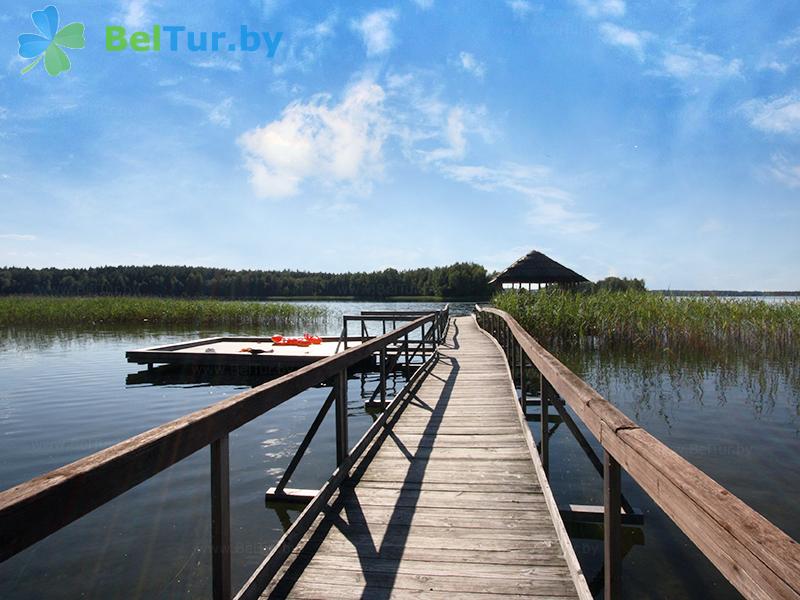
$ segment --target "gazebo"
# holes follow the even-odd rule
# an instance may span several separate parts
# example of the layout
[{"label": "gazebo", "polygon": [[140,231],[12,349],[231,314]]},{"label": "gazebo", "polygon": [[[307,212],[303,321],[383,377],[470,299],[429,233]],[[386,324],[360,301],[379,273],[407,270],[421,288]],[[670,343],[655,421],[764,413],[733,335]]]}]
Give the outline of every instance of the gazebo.
[{"label": "gazebo", "polygon": [[528,289],[531,289],[531,284],[536,284],[540,287],[545,284],[573,285],[589,281],[583,276],[559,263],[542,253],[534,250],[519,259],[492,279],[489,283],[501,288],[504,284],[511,284],[512,289],[518,284],[521,289],[524,284],[528,284]]}]

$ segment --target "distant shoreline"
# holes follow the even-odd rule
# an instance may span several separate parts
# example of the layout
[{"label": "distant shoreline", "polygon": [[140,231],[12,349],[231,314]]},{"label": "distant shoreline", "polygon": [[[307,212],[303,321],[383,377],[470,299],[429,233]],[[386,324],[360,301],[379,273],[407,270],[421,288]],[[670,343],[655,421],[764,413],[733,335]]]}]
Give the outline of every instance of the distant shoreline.
[{"label": "distant shoreline", "polygon": [[800,291],[744,291],[722,290],[648,290],[652,292],[670,296],[713,296],[746,297],[772,296],[777,297],[783,297],[800,296]]}]

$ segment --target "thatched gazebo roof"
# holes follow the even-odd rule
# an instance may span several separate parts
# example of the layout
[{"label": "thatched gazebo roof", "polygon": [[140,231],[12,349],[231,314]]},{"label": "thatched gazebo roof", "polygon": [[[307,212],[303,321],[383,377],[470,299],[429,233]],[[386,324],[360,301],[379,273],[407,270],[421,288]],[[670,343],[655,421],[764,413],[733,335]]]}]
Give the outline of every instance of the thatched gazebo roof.
[{"label": "thatched gazebo roof", "polygon": [[555,261],[544,254],[534,250],[516,261],[490,281],[491,284],[501,285],[506,283],[515,284],[549,283],[566,284],[575,284],[589,281],[585,277]]}]

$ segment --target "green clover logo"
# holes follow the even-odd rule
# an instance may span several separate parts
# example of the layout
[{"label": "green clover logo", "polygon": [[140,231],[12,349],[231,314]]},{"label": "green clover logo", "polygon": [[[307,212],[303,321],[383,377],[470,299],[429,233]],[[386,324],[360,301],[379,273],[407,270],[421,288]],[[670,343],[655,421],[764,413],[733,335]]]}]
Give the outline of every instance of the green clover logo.
[{"label": "green clover logo", "polygon": [[72,23],[59,30],[59,16],[57,8],[51,5],[40,11],[33,11],[32,16],[33,22],[42,35],[34,34],[23,34],[18,37],[19,47],[19,55],[24,58],[35,58],[34,62],[30,63],[20,73],[24,75],[30,71],[44,58],[44,65],[48,75],[55,76],[70,69],[71,65],[69,58],[61,48],[80,49],[85,48],[84,23]]}]

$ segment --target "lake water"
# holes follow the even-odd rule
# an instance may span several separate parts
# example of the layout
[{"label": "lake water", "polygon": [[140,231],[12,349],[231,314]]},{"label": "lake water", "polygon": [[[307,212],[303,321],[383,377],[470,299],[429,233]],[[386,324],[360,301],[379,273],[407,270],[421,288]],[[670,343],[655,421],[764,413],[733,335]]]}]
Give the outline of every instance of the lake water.
[{"label": "lake water", "polygon": [[[556,354],[626,414],[766,516],[795,539],[800,538],[800,509],[795,502],[800,479],[800,366],[793,356],[760,357],[728,353],[717,356],[666,355],[658,352],[563,351]],[[140,367],[125,362],[125,350],[224,333],[269,334],[273,331],[34,331],[0,332],[0,488],[6,488],[245,389],[257,382],[196,380],[141,383]],[[0,598],[163,598],[207,596],[210,589],[210,528],[209,451],[201,451],[0,565]],[[327,391],[312,388],[231,434],[231,496],[234,588],[238,588],[281,535],[287,516],[264,507],[263,492],[277,481],[303,437]],[[624,490],[632,504],[645,512],[645,528],[628,536],[631,544],[624,562],[626,598],[735,598],[739,595],[634,483],[624,475]],[[602,504],[601,481],[565,427],[559,425],[551,440],[551,480],[559,503]],[[334,468],[334,431],[330,414],[292,480],[293,487],[317,488]],[[438,308],[439,304],[322,302],[331,310],[331,319],[315,326],[318,333],[339,334],[341,314],[357,314],[360,310]],[[351,442],[357,439],[374,419],[363,407],[360,378],[350,381],[349,414]],[[600,568],[603,545],[584,530],[573,540],[589,580]],[[472,305],[456,304],[451,313],[467,313]],[[364,383],[367,393],[374,388],[374,380]],[[537,436],[539,423],[530,423]]]}]

